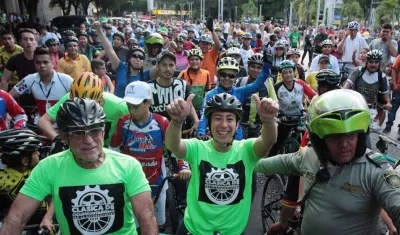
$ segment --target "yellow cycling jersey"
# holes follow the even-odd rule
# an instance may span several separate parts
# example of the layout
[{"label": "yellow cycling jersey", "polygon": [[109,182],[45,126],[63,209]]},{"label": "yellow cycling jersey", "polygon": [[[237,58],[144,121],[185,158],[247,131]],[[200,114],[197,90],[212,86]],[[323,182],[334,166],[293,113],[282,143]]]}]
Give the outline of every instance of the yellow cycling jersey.
[{"label": "yellow cycling jersey", "polygon": [[317,76],[318,72],[313,72],[309,74],[308,74],[306,78],[306,82],[313,90],[317,91],[318,87],[318,83],[316,79],[316,74]]}]

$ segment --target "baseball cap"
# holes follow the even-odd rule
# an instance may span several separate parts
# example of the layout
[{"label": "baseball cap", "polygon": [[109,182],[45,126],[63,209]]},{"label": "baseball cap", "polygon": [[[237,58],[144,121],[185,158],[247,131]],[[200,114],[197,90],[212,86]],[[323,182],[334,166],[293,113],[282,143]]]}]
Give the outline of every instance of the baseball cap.
[{"label": "baseball cap", "polygon": [[138,105],[142,103],[145,99],[147,99],[151,100],[152,98],[151,88],[149,84],[145,82],[139,81],[134,81],[136,82],[129,83],[126,88],[125,91],[125,95],[123,99],[126,102],[134,105]]},{"label": "baseball cap", "polygon": [[157,59],[157,63],[159,63],[163,58],[168,57],[170,58],[176,62],[176,56],[171,52],[167,50],[163,51],[158,55],[156,59]]},{"label": "baseball cap", "polygon": [[330,63],[330,61],[329,57],[325,55],[321,55],[319,59],[318,58],[318,63],[320,63],[322,61],[328,61],[326,62]]}]

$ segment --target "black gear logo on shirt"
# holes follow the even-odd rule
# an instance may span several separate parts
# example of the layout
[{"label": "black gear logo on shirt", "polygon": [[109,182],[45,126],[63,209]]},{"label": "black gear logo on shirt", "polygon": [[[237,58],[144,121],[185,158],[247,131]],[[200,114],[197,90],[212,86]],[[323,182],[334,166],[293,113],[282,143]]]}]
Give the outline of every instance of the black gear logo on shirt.
[{"label": "black gear logo on shirt", "polygon": [[233,202],[236,198],[239,193],[239,188],[240,184],[239,179],[239,174],[235,173],[232,169],[228,169],[212,168],[210,173],[206,173],[205,186],[205,192],[208,197],[213,203],[221,205],[227,205]]},{"label": "black gear logo on shirt", "polygon": [[109,190],[101,190],[99,186],[97,185],[94,187],[85,186],[84,190],[80,191],[81,190],[76,191],[76,198],[71,200],[72,204],[72,216],[75,227],[83,234],[104,234],[110,229],[113,224],[115,219],[115,215],[114,198],[108,196]]}]

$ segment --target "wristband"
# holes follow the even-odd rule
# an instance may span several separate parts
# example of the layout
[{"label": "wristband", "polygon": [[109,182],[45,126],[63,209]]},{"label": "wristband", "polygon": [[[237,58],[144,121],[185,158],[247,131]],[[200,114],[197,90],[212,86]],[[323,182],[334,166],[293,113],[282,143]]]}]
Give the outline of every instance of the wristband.
[{"label": "wristband", "polygon": [[60,136],[61,135],[58,135],[54,137],[52,141],[53,142],[61,142],[62,140]]}]

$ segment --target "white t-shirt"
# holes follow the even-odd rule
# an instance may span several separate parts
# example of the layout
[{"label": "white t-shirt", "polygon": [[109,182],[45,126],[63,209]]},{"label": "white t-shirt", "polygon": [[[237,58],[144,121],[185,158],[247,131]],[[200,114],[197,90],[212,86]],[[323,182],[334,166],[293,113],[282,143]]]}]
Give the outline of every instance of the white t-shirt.
[{"label": "white t-shirt", "polygon": [[[330,64],[328,68],[333,70],[338,74],[340,74],[339,64],[337,58],[335,56],[329,55]],[[310,68],[310,72],[316,71],[320,71],[319,70],[318,62],[321,55],[317,55],[312,61]]]},{"label": "white t-shirt", "polygon": [[[362,48],[369,48],[367,43],[365,39],[362,37],[357,35],[354,39],[350,39],[352,38],[349,36],[345,39],[343,53],[342,61],[347,62],[352,62],[352,58],[354,49],[357,49],[356,58],[359,58],[359,53]],[[349,67],[352,65],[348,65]]]},{"label": "white t-shirt", "polygon": [[230,23],[229,22],[225,22],[223,26],[224,30],[224,33],[229,33],[230,25]]},{"label": "white t-shirt", "polygon": [[251,47],[247,50],[243,48],[241,48],[241,55],[243,62],[244,66],[246,69],[246,71],[248,67],[247,64],[248,58],[254,54],[254,52],[251,48]]},{"label": "white t-shirt", "polygon": [[36,105],[39,116],[41,116],[46,113],[48,109],[56,103],[66,94],[70,91],[70,87],[73,81],[72,77],[66,74],[60,73],[53,70],[53,76],[50,83],[45,87],[38,73],[31,74],[27,76],[14,86],[14,88],[18,94],[32,94],[36,101]]}]

